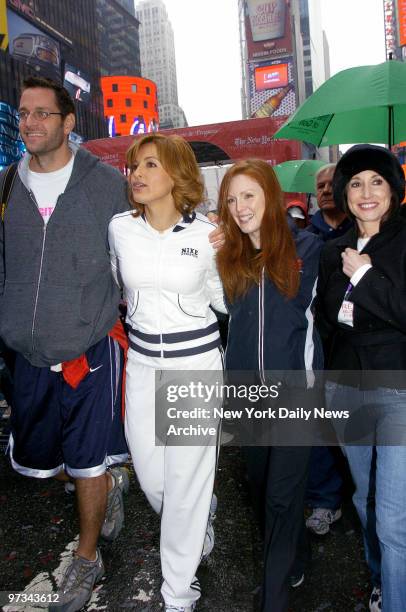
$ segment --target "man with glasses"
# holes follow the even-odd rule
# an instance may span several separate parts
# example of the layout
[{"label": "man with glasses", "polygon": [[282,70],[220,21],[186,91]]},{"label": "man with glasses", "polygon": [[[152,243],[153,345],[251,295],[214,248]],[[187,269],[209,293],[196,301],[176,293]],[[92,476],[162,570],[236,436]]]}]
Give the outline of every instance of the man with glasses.
[{"label": "man with glasses", "polygon": [[[124,520],[122,493],[128,486],[128,475],[124,468],[107,469],[108,465],[125,461],[127,457],[121,422],[121,377],[123,361],[114,326],[118,319],[119,291],[112,279],[107,239],[108,224],[112,216],[128,209],[125,179],[116,171],[85,150],[77,148],[67,141],[75,125],[74,103],[65,89],[49,79],[30,77],[24,83],[19,107],[20,133],[28,151],[20,163],[4,215],[1,237],[0,278],[0,335],[8,347],[16,352],[13,406],[11,419],[10,456],[13,468],[24,475],[40,478],[74,479],[78,504],[80,524],[79,544],[58,591],[58,601],[49,610],[79,611],[90,597],[94,584],[103,576],[104,568],[97,542],[100,534],[110,541],[118,535]],[[4,171],[0,176],[0,186],[4,178]]]}]

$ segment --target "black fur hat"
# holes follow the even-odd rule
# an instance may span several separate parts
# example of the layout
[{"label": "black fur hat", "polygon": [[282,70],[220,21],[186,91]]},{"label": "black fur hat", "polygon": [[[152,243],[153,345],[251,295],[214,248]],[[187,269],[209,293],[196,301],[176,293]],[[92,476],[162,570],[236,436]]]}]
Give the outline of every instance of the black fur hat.
[{"label": "black fur hat", "polygon": [[398,197],[399,206],[403,200],[405,195],[405,178],[402,167],[394,154],[386,148],[379,146],[367,144],[360,144],[352,147],[343,155],[337,164],[333,178],[333,195],[336,206],[340,209],[345,211],[345,189],[348,183],[353,176],[358,173],[367,170],[373,170],[383,177],[389,184]]}]

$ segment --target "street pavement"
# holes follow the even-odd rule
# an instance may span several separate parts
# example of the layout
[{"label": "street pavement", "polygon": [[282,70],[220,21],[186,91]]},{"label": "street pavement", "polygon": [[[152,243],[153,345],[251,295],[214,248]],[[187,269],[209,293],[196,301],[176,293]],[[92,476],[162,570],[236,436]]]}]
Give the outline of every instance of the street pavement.
[{"label": "street pavement", "polygon": [[[12,470],[6,458],[1,454],[0,461],[0,591],[51,592],[68,563],[77,541],[78,526],[74,505],[74,495],[66,493],[62,484],[52,480],[37,480],[20,476]],[[243,462],[238,448],[223,447],[216,482],[216,490],[219,501],[215,524],[216,544],[211,557],[198,570],[203,595],[198,605],[197,612],[249,612],[258,610],[258,595],[261,578],[261,543],[251,508],[244,476]],[[160,592],[159,521],[146,502],[131,470],[131,488],[125,499],[126,524],[115,543],[100,545],[107,574],[96,589],[86,610],[155,612],[162,611]],[[303,585],[292,592],[290,611],[295,612],[358,612],[368,609],[369,584],[367,570],[364,563],[358,523],[349,500],[345,506],[342,518],[325,538],[312,538],[313,559]],[[28,611],[40,609],[29,605],[17,607],[9,605],[2,608],[6,612]]]}]

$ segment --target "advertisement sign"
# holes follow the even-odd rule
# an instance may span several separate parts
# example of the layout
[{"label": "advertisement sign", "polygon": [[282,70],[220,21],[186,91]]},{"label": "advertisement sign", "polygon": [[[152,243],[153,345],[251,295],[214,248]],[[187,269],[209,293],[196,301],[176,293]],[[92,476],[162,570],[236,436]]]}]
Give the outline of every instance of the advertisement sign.
[{"label": "advertisement sign", "polygon": [[399,44],[401,47],[406,45],[406,0],[397,0],[397,9],[399,29]]},{"label": "advertisement sign", "polygon": [[0,0],[0,50],[6,51],[8,44],[8,36],[7,19],[7,15],[6,0]]},{"label": "advertisement sign", "polygon": [[60,48],[59,43],[10,10],[7,10],[8,31],[9,39],[9,52],[14,58],[27,64],[33,67],[39,75],[49,77],[55,79],[60,80]]},{"label": "advertisement sign", "polygon": [[[292,58],[288,58],[286,62],[283,64],[276,60],[272,62],[262,63],[250,63],[248,67],[249,81],[249,105],[251,117],[261,118],[271,116],[290,116],[296,109],[296,100],[294,84],[293,63]],[[269,87],[264,87],[261,80],[258,79],[257,74],[271,75],[265,79],[269,82]],[[279,68],[286,65],[286,68]]]},{"label": "advertisement sign", "polygon": [[137,76],[108,76],[100,78],[104,101],[104,110],[110,137],[142,134],[157,131],[159,126],[159,118],[157,106],[157,87],[153,81]]},{"label": "advertisement sign", "polygon": [[[199,163],[206,163],[202,147],[204,143],[216,147],[216,154],[219,154],[218,160],[235,160],[253,157],[268,160],[274,165],[291,159],[302,159],[302,145],[299,141],[274,140],[273,135],[280,128],[288,117],[271,117],[263,119],[250,119],[223,123],[164,130],[165,135],[176,134],[186,139],[193,147],[195,142],[199,144],[199,148],[194,150]],[[124,173],[126,166],[126,152],[134,141],[134,136],[123,136],[112,139],[109,138],[87,141],[83,146],[106,162],[116,167]],[[200,155],[195,151],[201,151]]]},{"label": "advertisement sign", "polygon": [[16,109],[5,102],[0,101],[0,169],[14,162],[19,160],[25,151],[25,147],[19,135],[18,113]]},{"label": "advertisement sign", "polygon": [[64,77],[63,85],[74,99],[86,103],[90,102],[90,93],[91,89],[90,78],[87,73],[84,72],[69,64],[65,64]]},{"label": "advertisement sign", "polygon": [[14,9],[31,19],[35,19],[34,3],[33,0],[7,0],[12,7]]},{"label": "advertisement sign", "polygon": [[394,6],[393,4],[394,0],[384,0],[384,16],[385,36],[385,40],[386,58],[389,59],[390,55],[394,58],[396,57],[396,27],[394,13]]},{"label": "advertisement sign", "polygon": [[244,12],[248,59],[249,61],[275,57],[280,57],[292,54],[292,41],[290,23],[290,11],[289,0],[245,0],[244,5]]},{"label": "advertisement sign", "polygon": [[256,91],[260,91],[280,87],[285,87],[288,83],[288,66],[287,62],[282,64],[266,65],[255,68],[255,85]]}]

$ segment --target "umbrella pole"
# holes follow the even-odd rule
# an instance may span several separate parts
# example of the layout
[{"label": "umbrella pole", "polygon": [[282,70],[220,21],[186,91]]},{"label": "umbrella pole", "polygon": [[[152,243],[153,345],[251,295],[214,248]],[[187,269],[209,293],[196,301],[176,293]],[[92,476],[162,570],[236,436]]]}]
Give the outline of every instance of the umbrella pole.
[{"label": "umbrella pole", "polygon": [[391,150],[393,143],[393,107],[389,105],[389,122],[388,129],[389,131],[388,136],[388,140],[389,150]]}]

